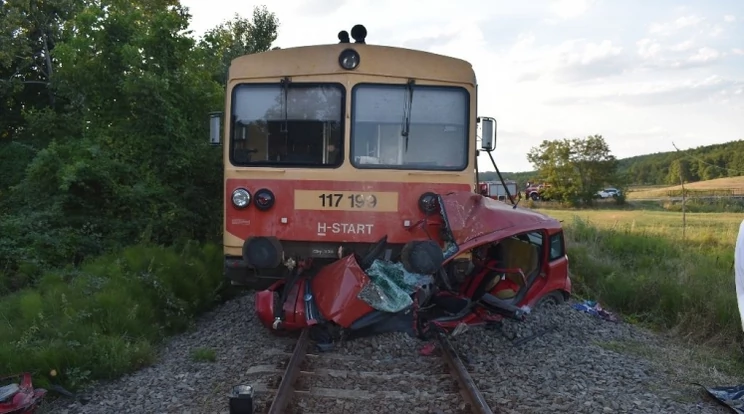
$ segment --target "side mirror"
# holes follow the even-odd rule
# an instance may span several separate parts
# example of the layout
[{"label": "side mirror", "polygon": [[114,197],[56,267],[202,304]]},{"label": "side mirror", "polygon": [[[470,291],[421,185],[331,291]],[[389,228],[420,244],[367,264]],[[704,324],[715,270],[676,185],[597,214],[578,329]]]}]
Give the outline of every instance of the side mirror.
[{"label": "side mirror", "polygon": [[220,145],[221,137],[221,118],[222,112],[211,112],[210,115],[210,145]]},{"label": "side mirror", "polygon": [[496,138],[496,121],[494,118],[484,117],[481,120],[482,127],[481,142],[481,150],[488,152],[495,150]]}]

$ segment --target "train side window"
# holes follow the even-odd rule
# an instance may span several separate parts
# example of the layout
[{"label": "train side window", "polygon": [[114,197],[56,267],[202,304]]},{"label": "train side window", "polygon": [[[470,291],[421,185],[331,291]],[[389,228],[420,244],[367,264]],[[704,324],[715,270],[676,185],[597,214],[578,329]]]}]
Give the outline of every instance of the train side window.
[{"label": "train side window", "polygon": [[562,258],[565,254],[565,244],[562,230],[557,233],[550,236],[550,253],[549,260],[552,261]]}]

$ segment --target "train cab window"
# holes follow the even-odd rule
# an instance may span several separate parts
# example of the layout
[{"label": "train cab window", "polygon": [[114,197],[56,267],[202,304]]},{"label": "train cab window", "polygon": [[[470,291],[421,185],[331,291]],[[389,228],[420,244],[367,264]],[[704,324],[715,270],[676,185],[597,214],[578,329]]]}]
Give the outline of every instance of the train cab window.
[{"label": "train cab window", "polygon": [[463,88],[455,87],[361,84],[354,87],[352,101],[351,162],[357,168],[368,168],[463,171],[468,165],[468,145],[469,93]]},{"label": "train cab window", "polygon": [[285,87],[280,84],[242,84],[235,87],[232,98],[232,126],[230,144],[230,160],[235,165],[244,166],[311,167],[338,167],[343,161],[344,88],[337,84],[310,84],[292,83]]}]

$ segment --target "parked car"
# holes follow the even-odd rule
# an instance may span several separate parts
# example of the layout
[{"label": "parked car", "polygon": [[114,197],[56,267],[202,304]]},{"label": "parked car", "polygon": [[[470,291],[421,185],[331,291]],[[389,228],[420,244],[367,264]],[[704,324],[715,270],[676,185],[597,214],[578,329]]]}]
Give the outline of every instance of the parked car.
[{"label": "parked car", "polygon": [[537,184],[527,183],[525,191],[525,196],[533,200],[533,201],[537,201],[541,200],[548,201],[545,192],[546,189],[550,188],[551,184]]},{"label": "parked car", "polygon": [[600,198],[617,197],[621,195],[621,193],[619,189],[613,188],[609,187],[611,188],[606,188],[602,190],[600,190],[597,194]]}]

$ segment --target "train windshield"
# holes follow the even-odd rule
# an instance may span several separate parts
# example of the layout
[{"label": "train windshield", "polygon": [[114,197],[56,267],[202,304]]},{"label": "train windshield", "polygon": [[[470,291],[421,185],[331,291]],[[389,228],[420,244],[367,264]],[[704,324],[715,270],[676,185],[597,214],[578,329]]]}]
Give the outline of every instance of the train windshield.
[{"label": "train windshield", "polygon": [[353,88],[351,145],[352,163],[356,168],[387,168],[417,170],[439,170],[462,171],[467,167],[469,103],[469,94],[464,88],[405,85],[394,85],[362,84]]},{"label": "train windshield", "polygon": [[232,123],[230,145],[230,159],[233,165],[243,166],[310,167],[338,167],[343,161],[343,147],[344,88],[337,84],[242,84],[234,87],[232,99]]}]

